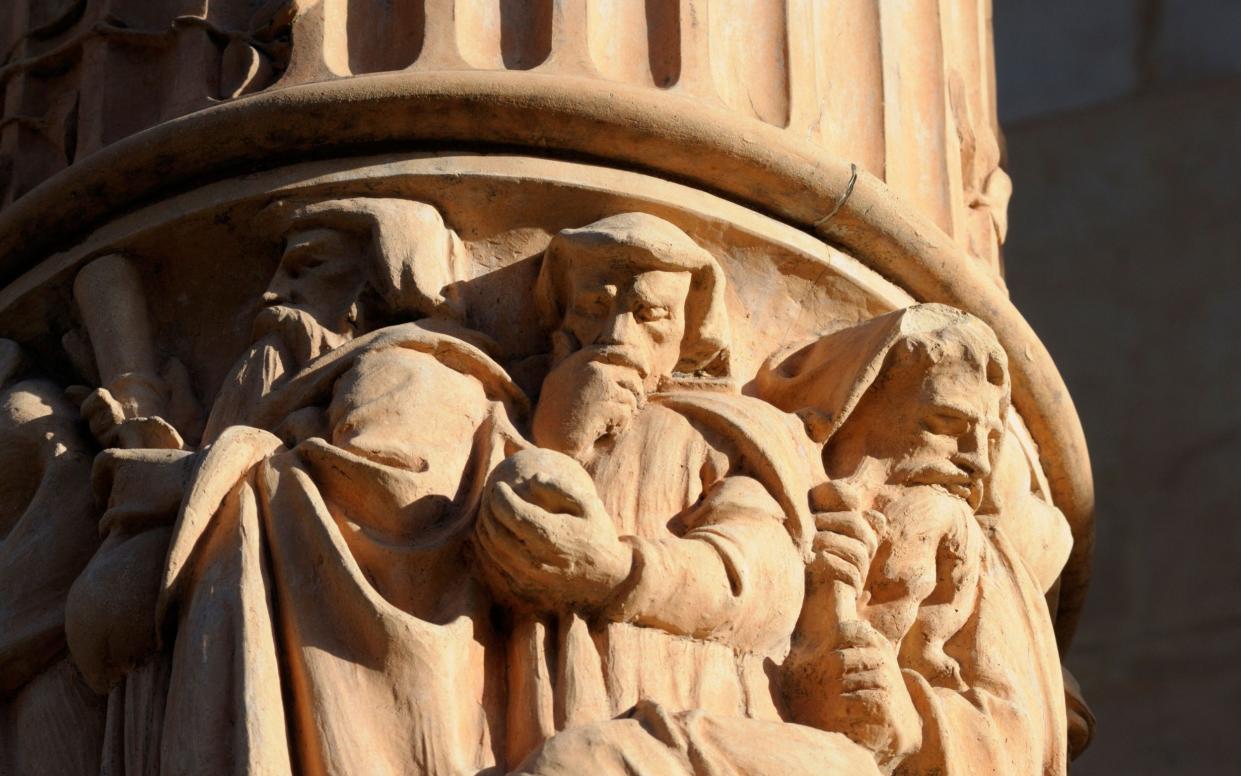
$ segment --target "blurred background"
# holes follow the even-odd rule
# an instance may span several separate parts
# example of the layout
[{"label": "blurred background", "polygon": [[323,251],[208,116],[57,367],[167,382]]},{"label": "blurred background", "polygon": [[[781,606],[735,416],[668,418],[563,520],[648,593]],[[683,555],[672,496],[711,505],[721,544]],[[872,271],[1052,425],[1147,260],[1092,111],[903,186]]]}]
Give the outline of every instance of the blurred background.
[{"label": "blurred background", "polygon": [[1091,590],[1068,662],[1099,722],[1094,743],[1073,767],[1074,776],[1241,773],[1241,419],[1241,93],[1241,0],[994,0],[999,110],[1014,188],[1005,258],[1010,294],[1053,354],[1074,398],[1089,442],[1097,491],[1097,537]]}]

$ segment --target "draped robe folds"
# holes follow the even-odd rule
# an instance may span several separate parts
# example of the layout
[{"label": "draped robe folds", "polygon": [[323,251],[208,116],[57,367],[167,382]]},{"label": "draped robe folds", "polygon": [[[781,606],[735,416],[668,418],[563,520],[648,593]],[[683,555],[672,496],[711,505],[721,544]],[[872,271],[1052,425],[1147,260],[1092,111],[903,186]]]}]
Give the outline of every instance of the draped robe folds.
[{"label": "draped robe folds", "polygon": [[90,489],[91,459],[86,441],[76,432],[77,409],[65,401],[59,386],[44,380],[25,380],[0,391],[0,435],[5,446],[5,485],[0,512],[0,773],[52,773],[74,776],[98,773],[105,714],[103,701],[93,694],[66,657],[64,617],[69,587],[98,544],[97,516]]},{"label": "draped robe folds", "polygon": [[802,436],[796,419],[755,400],[736,395],[685,392],[655,395],[590,469],[598,492],[622,539],[634,548],[634,572],[602,617],[589,623],[576,614],[543,614],[517,618],[509,649],[509,760],[513,765],[559,731],[617,717],[643,700],[669,712],[698,709],[725,716],[778,720],[780,715],[768,674],[785,655],[804,593],[802,552],[810,532],[805,496],[818,460],[816,450],[798,443]]},{"label": "draped robe folds", "polygon": [[[603,657],[572,662],[562,658],[539,678],[561,694],[553,699],[566,710],[590,695],[579,688],[590,684],[578,678],[565,693],[565,674],[594,677],[608,703],[598,704],[594,721],[580,714],[577,726],[565,724],[524,762],[517,773],[544,776],[586,772],[599,775],[780,776],[880,773],[872,754],[841,734],[807,727],[783,711],[778,722],[771,706],[752,704],[752,697],[768,699],[769,684],[746,683],[747,655],[738,651],[739,682],[724,671],[713,676],[715,694],[703,692],[704,672],[692,664],[704,656],[676,650],[677,637],[631,624],[611,623],[588,633]],[[907,641],[900,653],[902,673],[922,726],[922,746],[895,765],[895,774],[975,774],[1063,776],[1067,769],[1066,722],[1062,681],[1050,618],[1039,585],[993,518],[971,518],[966,528],[972,533],[972,572],[948,600],[925,601]],[[665,472],[692,471],[693,467],[668,467],[662,475],[642,469],[639,489],[621,490],[605,501],[621,519],[634,517],[664,486],[683,484]],[[671,429],[681,425],[669,415],[651,425],[645,444],[695,451],[704,441],[683,429],[679,438]],[[655,589],[693,609],[702,607],[688,580],[656,564]],[[608,494],[609,475],[620,470],[614,457],[595,470],[601,493]],[[719,688],[760,689],[740,704]],[[644,646],[643,652],[604,651],[617,642]],[[562,652],[574,634],[561,628]],[[945,620],[957,623],[950,634],[939,633]],[[811,687],[800,690],[821,697],[825,688]],[[636,692],[631,676],[646,681]],[[612,656],[633,658],[634,668]],[[704,651],[723,646],[693,643]],[[624,705],[641,696],[634,709]],[[944,671],[945,657],[954,670]],[[576,653],[590,655],[584,645]]]},{"label": "draped robe folds", "polygon": [[[96,681],[111,680],[107,703],[107,730],[102,757],[106,774],[133,776],[159,773],[164,719],[166,710],[172,659],[168,649],[149,653],[141,663],[128,666],[120,680],[112,679],[117,670],[95,665]],[[151,494],[126,493],[129,503],[123,513],[101,523],[101,529],[108,537],[79,588],[80,615],[95,609],[109,612],[108,595],[90,595],[92,585],[106,590],[121,569],[132,568],[131,577],[143,576],[137,569],[152,572],[168,542],[167,510],[152,501]],[[232,368],[216,398],[202,436],[203,444],[210,444],[232,425],[253,425],[266,396],[289,379],[297,364],[293,352],[278,332],[270,332],[258,339]],[[149,598],[144,590],[138,598]]]},{"label": "draped robe folds", "polygon": [[973,610],[965,625],[945,643],[944,651],[960,665],[960,685],[935,680],[906,667],[906,682],[923,724],[923,747],[903,762],[895,773],[913,776],[926,773],[957,774],[987,773],[1008,776],[1031,774],[1062,776],[1067,772],[1067,726],[1063,684],[1056,643],[1045,599],[1033,575],[1000,528],[982,523],[981,562],[976,591],[967,591],[974,600]]},{"label": "draped robe folds", "polygon": [[[904,679],[922,724],[922,747],[894,766],[897,776],[994,774],[998,776],[1063,776],[1067,770],[1066,724],[1062,686],[1052,628],[1039,587],[1002,532],[990,526],[974,526],[985,535],[978,544],[980,575],[956,597],[970,611],[963,627],[948,640],[943,651],[960,665],[960,673],[950,678],[941,672],[932,678],[903,664]],[[529,776],[563,776],[583,772],[607,776],[803,776],[880,774],[872,754],[842,735],[797,724],[739,717],[715,710],[671,712],[657,704],[641,703],[623,718],[572,728],[553,737],[516,772]]]},{"label": "draped robe folds", "polygon": [[[485,474],[519,442],[499,401],[488,400],[456,495],[424,497],[426,472],[329,442],[331,431],[286,448],[276,436],[251,426],[233,426],[223,431],[197,458],[173,530],[157,611],[162,634],[174,634],[158,756],[161,771],[166,773],[449,774],[498,773],[503,735],[503,654],[490,627],[490,601],[470,570],[466,547]],[[405,358],[467,363],[469,346],[406,324],[375,332],[324,356],[281,384],[252,414],[258,423],[317,405],[365,359],[385,359],[374,374],[399,372]],[[352,431],[352,439],[399,446],[413,423],[435,423],[435,419],[379,413],[385,422]],[[350,402],[403,406],[402,392],[417,388],[386,383],[374,390],[356,379],[350,386]]]}]

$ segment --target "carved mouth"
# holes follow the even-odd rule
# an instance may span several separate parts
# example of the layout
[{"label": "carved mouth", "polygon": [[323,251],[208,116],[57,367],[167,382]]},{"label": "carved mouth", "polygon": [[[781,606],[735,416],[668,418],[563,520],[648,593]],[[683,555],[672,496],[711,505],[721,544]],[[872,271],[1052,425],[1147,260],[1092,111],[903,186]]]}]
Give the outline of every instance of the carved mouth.
[{"label": "carved mouth", "polygon": [[626,349],[611,347],[590,349],[589,362],[630,369],[636,372],[642,380],[646,378],[646,369],[631,357]]},{"label": "carved mouth", "polygon": [[936,486],[942,488],[950,494],[962,499],[976,511],[982,503],[983,484],[979,481],[954,466],[950,469],[939,466],[929,465],[910,471],[903,479],[903,484],[910,485]]}]

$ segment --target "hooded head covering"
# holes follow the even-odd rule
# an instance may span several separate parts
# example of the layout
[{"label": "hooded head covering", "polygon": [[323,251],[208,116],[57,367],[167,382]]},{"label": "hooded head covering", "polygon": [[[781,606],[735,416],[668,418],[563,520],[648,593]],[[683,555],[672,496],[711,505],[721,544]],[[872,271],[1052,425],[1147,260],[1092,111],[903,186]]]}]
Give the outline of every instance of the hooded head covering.
[{"label": "hooded head covering", "polygon": [[[1008,409],[1010,387],[1007,356],[989,326],[973,315],[942,304],[919,304],[883,315],[773,355],[765,364],[753,382],[755,394],[778,407],[801,416],[812,439],[825,444],[849,418],[863,396],[881,374],[897,346],[924,350],[934,363],[951,356],[968,358],[984,370],[989,382],[1002,388],[1001,415]],[[961,352],[949,352],[959,347]]]},{"label": "hooded head covering", "polygon": [[329,228],[369,236],[371,248],[366,259],[369,284],[394,316],[412,319],[431,316],[459,320],[464,317],[464,307],[456,283],[465,279],[468,268],[468,253],[458,235],[446,226],[438,210],[427,203],[391,198],[354,197],[318,201],[280,200],[269,206],[262,215],[271,219],[274,232],[282,237],[294,231],[316,228]]},{"label": "hooded head covering", "polygon": [[691,274],[691,286],[686,302],[686,329],[676,370],[683,373],[705,372],[717,376],[726,371],[730,333],[724,299],[725,277],[715,258],[672,223],[649,214],[634,212],[610,216],[580,228],[563,230],[554,237],[545,252],[535,290],[536,304],[545,325],[554,331],[562,324],[568,292],[567,268],[573,264],[607,260],[618,254],[642,271],[687,272]]}]

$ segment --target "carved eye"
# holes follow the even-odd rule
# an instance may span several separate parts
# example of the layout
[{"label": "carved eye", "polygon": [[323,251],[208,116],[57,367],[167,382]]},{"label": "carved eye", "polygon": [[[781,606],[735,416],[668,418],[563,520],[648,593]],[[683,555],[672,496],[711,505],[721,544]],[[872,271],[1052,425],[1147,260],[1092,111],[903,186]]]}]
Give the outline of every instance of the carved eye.
[{"label": "carved eye", "polygon": [[944,412],[938,412],[926,417],[922,424],[924,429],[933,434],[948,436],[959,436],[969,432],[969,421],[965,418],[954,413]]},{"label": "carved eye", "polygon": [[641,322],[645,323],[662,320],[669,318],[671,313],[668,307],[664,306],[648,306],[644,305],[639,307],[634,313],[636,319]]},{"label": "carved eye", "polygon": [[286,275],[292,279],[297,279],[302,273],[312,272],[322,266],[326,260],[310,246],[302,245],[290,248],[284,255],[281,263]]}]

